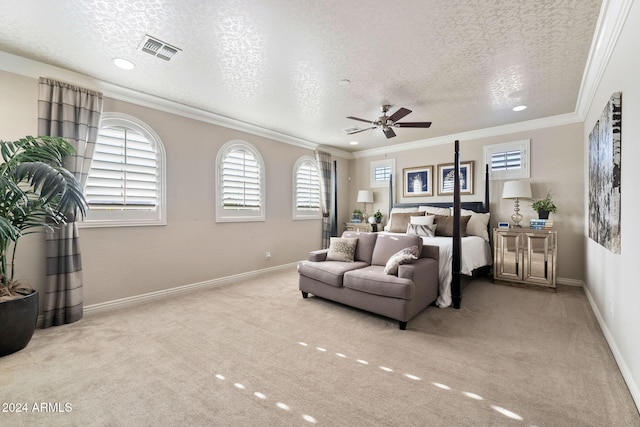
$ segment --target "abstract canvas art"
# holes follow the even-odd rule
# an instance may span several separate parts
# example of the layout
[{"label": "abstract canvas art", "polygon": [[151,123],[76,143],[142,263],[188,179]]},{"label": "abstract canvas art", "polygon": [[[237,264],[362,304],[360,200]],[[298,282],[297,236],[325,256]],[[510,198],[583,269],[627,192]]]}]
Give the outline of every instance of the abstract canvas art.
[{"label": "abstract canvas art", "polygon": [[589,238],[616,254],[620,254],[621,246],[620,228],[621,208],[621,92],[616,92],[611,97],[599,119],[595,124],[589,136]]}]

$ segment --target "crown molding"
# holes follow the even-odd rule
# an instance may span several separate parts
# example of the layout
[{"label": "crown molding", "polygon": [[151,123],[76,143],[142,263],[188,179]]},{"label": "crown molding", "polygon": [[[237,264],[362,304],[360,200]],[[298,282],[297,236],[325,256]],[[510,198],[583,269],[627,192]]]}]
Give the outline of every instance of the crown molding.
[{"label": "crown molding", "polygon": [[350,159],[354,157],[350,153],[334,148],[325,147],[315,143],[238,120],[203,110],[109,83],[72,71],[2,51],[0,51],[0,69],[6,71],[36,79],[43,76],[83,86],[89,89],[102,92],[104,96],[117,100],[203,122],[235,130],[270,139],[287,144],[311,150],[321,149],[330,153],[335,156]]},{"label": "crown molding", "polygon": [[315,143],[228,117],[223,116],[108,83],[71,71],[5,52],[0,51],[0,69],[36,79],[44,75],[49,77],[82,85],[90,89],[101,91],[107,97],[227,128],[240,131],[311,150],[320,149],[340,158],[354,159],[424,148],[449,143],[455,140],[477,139],[580,122],[584,121],[630,10],[634,0],[604,0],[602,5],[590,51],[583,75],[581,86],[576,105],[576,111],[572,113],[529,121],[420,140],[394,146],[351,152]]},{"label": "crown molding", "polygon": [[576,105],[576,111],[579,117],[584,121],[594,99],[597,89],[607,67],[616,44],[621,33],[634,0],[604,0],[602,5],[590,51],[584,71],[580,90]]},{"label": "crown molding", "polygon": [[391,147],[385,147],[360,151],[353,153],[355,158],[361,158],[417,149],[439,145],[448,144],[456,140],[472,140],[509,134],[577,123],[584,121],[577,114],[573,113],[566,114],[505,125],[471,131],[415,141]]}]

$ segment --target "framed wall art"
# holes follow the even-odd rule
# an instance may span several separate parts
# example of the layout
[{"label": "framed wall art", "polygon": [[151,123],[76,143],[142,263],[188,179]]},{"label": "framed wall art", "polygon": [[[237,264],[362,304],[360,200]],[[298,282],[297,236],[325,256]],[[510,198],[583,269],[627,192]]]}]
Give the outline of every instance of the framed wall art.
[{"label": "framed wall art", "polygon": [[[454,163],[449,163],[447,164],[438,164],[438,179],[439,183],[438,190],[438,195],[453,195],[454,189]],[[474,162],[472,161],[460,163],[460,194],[473,194],[473,168]]]},{"label": "framed wall art", "polygon": [[403,170],[403,197],[410,197],[433,196],[433,166],[421,166],[423,167],[405,168]]},{"label": "framed wall art", "polygon": [[621,126],[621,92],[615,92],[611,97],[589,135],[589,222],[588,226],[589,238],[616,254],[621,253]]}]

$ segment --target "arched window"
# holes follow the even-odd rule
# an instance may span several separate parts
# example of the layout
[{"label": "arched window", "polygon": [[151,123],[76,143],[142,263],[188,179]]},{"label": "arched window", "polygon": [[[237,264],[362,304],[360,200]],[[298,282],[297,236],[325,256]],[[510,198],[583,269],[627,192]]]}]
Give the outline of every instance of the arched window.
[{"label": "arched window", "polygon": [[216,162],[218,182],[217,186],[216,221],[220,222],[251,221],[265,221],[265,179],[264,162],[259,152],[249,143],[238,140],[232,140],[223,145],[218,153]]},{"label": "arched window", "polygon": [[163,144],[159,137],[148,125],[134,117],[118,113],[103,113],[96,145],[85,188],[85,194],[90,208],[82,225],[87,226],[122,226],[159,225],[166,224],[165,155]]},{"label": "arched window", "polygon": [[303,156],[296,161],[293,170],[293,219],[317,219],[321,218],[321,207],[320,178],[317,163],[311,156]]}]

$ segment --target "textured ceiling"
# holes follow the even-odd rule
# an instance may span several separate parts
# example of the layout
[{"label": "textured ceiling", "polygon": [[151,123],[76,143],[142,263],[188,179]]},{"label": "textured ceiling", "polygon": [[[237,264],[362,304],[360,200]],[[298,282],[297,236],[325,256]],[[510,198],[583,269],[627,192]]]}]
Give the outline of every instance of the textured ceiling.
[{"label": "textured ceiling", "polygon": [[[203,0],[1,0],[0,49],[115,84],[314,143],[329,145],[347,151],[375,148],[574,112],[602,1],[598,0],[407,0],[397,1]],[[430,129],[396,129],[397,137],[387,140],[378,128],[349,136],[342,130],[352,126],[367,127],[366,123],[349,120],[346,115],[375,120],[383,103],[414,110],[404,121],[433,121]],[[138,50],[146,33],[182,50],[169,63]],[[131,72],[118,69],[111,62],[114,57],[127,58],[137,65]],[[510,108],[523,103],[530,108],[517,114]],[[343,78],[352,82],[347,85],[338,84]],[[358,147],[348,144],[357,139]]]}]

